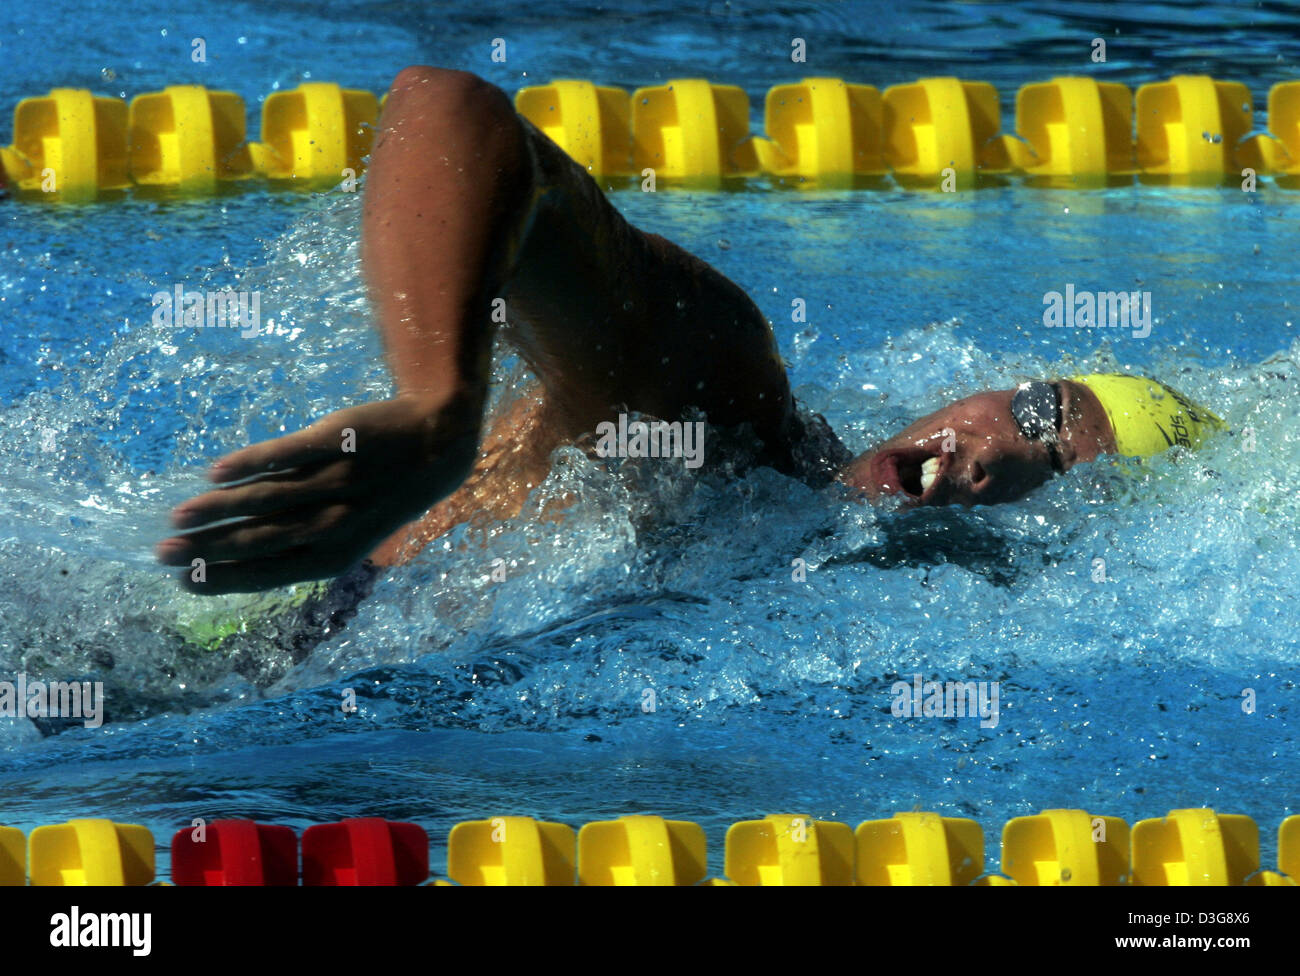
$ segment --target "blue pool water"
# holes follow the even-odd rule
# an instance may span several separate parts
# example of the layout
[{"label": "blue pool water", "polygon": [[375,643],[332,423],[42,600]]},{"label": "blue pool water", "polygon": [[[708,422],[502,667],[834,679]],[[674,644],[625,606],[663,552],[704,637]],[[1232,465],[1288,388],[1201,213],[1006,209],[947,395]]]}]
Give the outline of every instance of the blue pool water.
[{"label": "blue pool water", "polygon": [[[208,200],[129,196],[82,208],[0,203],[0,675],[104,680],[111,720],[98,731],[0,719],[0,822],[24,828],[90,814],[149,825],[161,843],[194,818],[245,817],[297,826],[366,814],[420,822],[434,838],[435,869],[449,825],[506,811],[573,823],[644,811],[703,823],[717,873],[726,824],[782,810],[853,822],[915,808],[977,818],[991,836],[1006,819],[1048,807],[1080,807],[1133,820],[1202,805],[1255,817],[1269,862],[1279,819],[1295,811],[1300,772],[1296,683],[1300,443],[1295,281],[1300,195],[1264,183],[1261,191],[1132,187],[1082,192],[997,188],[950,196],[889,190],[809,195],[755,184],[744,193],[619,193],[613,198],[634,223],[678,241],[736,279],[771,317],[800,399],[825,414],[855,452],[955,397],[1033,377],[1120,366],[1148,371],[1203,401],[1256,440],[1221,437],[1197,455],[1080,467],[1019,504],[905,514],[866,507],[762,469],[733,481],[666,468],[612,470],[569,450],[529,505],[572,491],[580,499],[558,527],[521,520],[494,527],[485,547],[459,533],[379,581],[354,618],[299,662],[272,630],[216,654],[184,648],[171,626],[221,606],[254,620],[284,594],[202,601],[184,594],[151,560],[169,507],[200,489],[203,467],[222,453],[390,391],[357,268],[358,197],[247,189]],[[475,70],[506,88],[568,76],[633,87],[691,75],[744,86],[758,132],[765,88],[807,74],[835,75],[880,86],[945,72],[995,83],[1010,130],[1014,91],[1022,83],[1086,69],[1132,86],[1187,71],[1247,82],[1262,130],[1268,86],[1300,75],[1300,17],[1279,5],[702,3],[670,11],[645,3],[603,12],[588,4],[196,3],[184,15],[152,0],[101,6],[51,0],[38,25],[0,10],[0,87],[9,101],[65,85],[130,96],[187,81],[240,92],[254,120],[264,94],[313,78],[381,91],[402,65],[425,62]],[[175,285],[259,289],[274,335],[159,331],[148,298]],[[1043,328],[1043,294],[1065,287],[1150,290],[1156,322],[1149,337]],[[910,675],[1001,683],[1000,723],[894,718],[890,685]],[[1085,62],[1092,37],[1107,36],[1112,60],[1093,69]],[[808,70],[787,60],[792,35],[809,40]],[[190,38],[206,38],[209,62],[190,62]],[[495,36],[509,41],[506,65],[488,59]],[[342,689],[356,689],[359,712],[339,712]],[[808,322],[791,322],[792,299],[807,300]],[[492,559],[506,560],[506,582],[490,579]],[[792,581],[793,559],[808,561],[807,581]]]}]

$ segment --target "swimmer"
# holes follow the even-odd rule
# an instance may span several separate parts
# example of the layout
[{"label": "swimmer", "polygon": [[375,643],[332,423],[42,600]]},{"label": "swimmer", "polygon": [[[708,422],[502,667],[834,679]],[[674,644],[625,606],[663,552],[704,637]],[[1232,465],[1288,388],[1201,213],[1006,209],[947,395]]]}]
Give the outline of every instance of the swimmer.
[{"label": "swimmer", "polygon": [[[469,73],[425,67],[403,69],[392,86],[372,155],[364,197],[361,259],[397,393],[390,399],[337,411],[298,432],[221,457],[208,476],[221,487],[180,504],[171,514],[179,534],[159,543],[156,556],[165,564],[188,567],[181,579],[196,593],[246,592],[341,575],[367,557],[380,567],[400,564],[458,523],[516,516],[531,489],[547,477],[552,452],[630,411],[672,421],[702,410],[715,429],[747,431],[759,443],[758,462],[818,484],[838,480],[869,499],[895,494],[910,505],[987,504],[1018,499],[1059,473],[1108,453],[1149,455],[1176,443],[1193,447],[1223,422],[1159,382],[1138,377],[1093,375],[1034,382],[964,398],[922,419],[855,459],[820,418],[797,409],[772,330],[752,300],[714,268],[660,236],[635,229],[615,210],[589,175],[534,126],[516,114],[505,93]],[[538,382],[484,429],[494,329],[526,360]],[[205,560],[206,582],[192,582],[188,569],[196,557]],[[349,428],[356,450],[342,449]]]}]

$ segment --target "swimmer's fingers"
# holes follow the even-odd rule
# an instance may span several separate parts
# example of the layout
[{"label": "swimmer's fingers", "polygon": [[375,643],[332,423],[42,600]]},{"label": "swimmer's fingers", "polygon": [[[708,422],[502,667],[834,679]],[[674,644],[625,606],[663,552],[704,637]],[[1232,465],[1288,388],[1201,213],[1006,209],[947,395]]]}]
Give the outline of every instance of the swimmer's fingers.
[{"label": "swimmer's fingers", "polygon": [[472,458],[477,444],[482,404],[467,393],[439,407],[426,397],[414,395],[364,404],[336,411],[298,432],[243,448],[221,458],[208,474],[212,481],[226,483],[318,464],[331,459],[360,460],[366,468],[409,468],[464,453],[465,442],[472,441],[467,457]]},{"label": "swimmer's fingers", "polygon": [[225,519],[262,515],[319,504],[346,496],[350,485],[349,464],[325,464],[310,468],[300,468],[245,484],[217,489],[186,501],[175,508],[171,514],[172,524],[179,529],[189,529]]},{"label": "swimmer's fingers", "polygon": [[209,471],[209,478],[216,482],[239,481],[256,475],[312,465],[341,455],[347,426],[341,415],[347,412],[340,411],[298,432],[243,448],[222,457]]},{"label": "swimmer's fingers", "polygon": [[[208,563],[259,559],[329,540],[329,548],[339,552],[352,551],[349,545],[358,526],[349,523],[350,507],[341,503],[316,508],[277,513],[270,516],[257,516],[164,540],[154,551],[160,562],[172,566],[192,565],[196,558]],[[349,560],[343,560],[342,568],[346,568]]]}]

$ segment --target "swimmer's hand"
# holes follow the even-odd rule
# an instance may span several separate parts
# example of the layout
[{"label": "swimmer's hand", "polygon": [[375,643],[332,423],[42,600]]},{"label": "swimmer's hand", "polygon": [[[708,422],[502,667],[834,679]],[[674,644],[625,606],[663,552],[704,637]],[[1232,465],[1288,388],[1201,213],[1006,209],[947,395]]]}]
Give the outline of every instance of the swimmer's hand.
[{"label": "swimmer's hand", "polygon": [[[259,591],[286,584],[337,576],[359,561],[398,528],[453,492],[470,473],[478,450],[483,398],[467,394],[448,399],[409,393],[393,399],[340,410],[294,434],[247,447],[221,458],[208,474],[212,481],[229,485],[179,504],[170,514],[174,527],[199,531],[166,539],[155,548],[157,558],[166,565],[187,567],[180,580],[192,592],[209,595]],[[205,581],[195,581],[194,559],[202,559]]]}]

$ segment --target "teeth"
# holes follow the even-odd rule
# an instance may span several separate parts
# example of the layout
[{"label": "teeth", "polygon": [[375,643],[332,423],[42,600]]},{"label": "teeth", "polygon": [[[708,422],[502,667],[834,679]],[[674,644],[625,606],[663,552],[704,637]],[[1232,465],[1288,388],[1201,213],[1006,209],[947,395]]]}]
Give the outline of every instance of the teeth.
[{"label": "teeth", "polygon": [[937,457],[932,457],[925,460],[921,467],[921,486],[923,492],[929,489],[937,477],[940,465],[940,459]]}]

